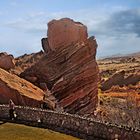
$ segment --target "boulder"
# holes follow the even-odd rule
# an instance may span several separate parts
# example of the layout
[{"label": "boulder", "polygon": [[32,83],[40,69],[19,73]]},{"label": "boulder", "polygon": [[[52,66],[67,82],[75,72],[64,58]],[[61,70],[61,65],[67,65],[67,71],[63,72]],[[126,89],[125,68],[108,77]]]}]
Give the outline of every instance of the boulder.
[{"label": "boulder", "polygon": [[11,70],[9,69],[14,68],[15,65],[14,58],[12,55],[8,55],[7,53],[0,53],[0,68],[7,70]]},{"label": "boulder", "polygon": [[30,68],[26,69],[20,76],[26,79],[26,76],[30,76],[34,75],[39,80],[35,81],[38,82],[38,87],[42,83],[46,83],[48,88],[51,92],[56,98],[58,102],[59,106],[63,107],[66,112],[72,113],[76,113],[80,114],[91,113],[95,110],[98,100],[98,76],[99,72],[95,57],[96,53],[97,43],[95,37],[88,38],[86,26],[78,22],[74,22],[73,20],[66,18],[58,20],[54,20],[48,23],[48,39],[41,39],[44,40],[43,45],[44,50],[46,53],[46,55]]}]

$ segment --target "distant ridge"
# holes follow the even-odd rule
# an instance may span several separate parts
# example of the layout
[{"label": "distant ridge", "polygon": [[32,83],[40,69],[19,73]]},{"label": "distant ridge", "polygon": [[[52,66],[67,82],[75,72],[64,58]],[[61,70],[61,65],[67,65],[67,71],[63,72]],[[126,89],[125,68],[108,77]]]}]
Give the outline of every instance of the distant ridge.
[{"label": "distant ridge", "polygon": [[108,56],[100,57],[99,56],[98,60],[107,59],[117,58],[126,57],[131,57],[140,56],[140,51],[138,52],[137,52],[126,54],[122,54],[120,53]]}]

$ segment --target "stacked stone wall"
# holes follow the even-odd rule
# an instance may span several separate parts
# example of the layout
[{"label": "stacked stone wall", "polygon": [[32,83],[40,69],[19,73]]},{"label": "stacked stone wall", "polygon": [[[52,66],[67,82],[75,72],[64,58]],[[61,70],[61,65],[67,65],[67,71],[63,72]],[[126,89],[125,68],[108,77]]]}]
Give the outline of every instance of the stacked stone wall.
[{"label": "stacked stone wall", "polygon": [[[113,140],[117,139],[120,140],[138,140],[140,137],[140,131],[138,130],[133,129],[129,127],[123,126],[114,125],[109,123],[98,122],[91,118],[85,118],[77,115],[73,115],[66,113],[58,112],[47,110],[43,110],[38,108],[34,108],[17,106],[15,110],[17,114],[17,123],[24,122],[22,123],[33,125],[31,126],[35,126],[47,128],[57,131],[72,135],[77,137],[89,140],[98,139],[98,140],[102,139]],[[0,116],[1,120],[3,119],[7,119],[8,121],[9,115],[9,110],[8,106],[4,105],[0,105]]]}]

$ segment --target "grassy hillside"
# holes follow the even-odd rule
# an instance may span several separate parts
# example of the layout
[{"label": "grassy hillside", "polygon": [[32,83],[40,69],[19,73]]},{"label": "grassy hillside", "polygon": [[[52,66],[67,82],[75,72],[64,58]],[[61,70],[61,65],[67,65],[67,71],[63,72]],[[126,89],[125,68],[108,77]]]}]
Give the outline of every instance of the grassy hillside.
[{"label": "grassy hillside", "polygon": [[66,135],[56,132],[46,129],[32,127],[23,125],[8,123],[4,123],[4,125],[1,121],[0,124],[0,139],[3,140],[78,140],[78,139],[71,136]]}]

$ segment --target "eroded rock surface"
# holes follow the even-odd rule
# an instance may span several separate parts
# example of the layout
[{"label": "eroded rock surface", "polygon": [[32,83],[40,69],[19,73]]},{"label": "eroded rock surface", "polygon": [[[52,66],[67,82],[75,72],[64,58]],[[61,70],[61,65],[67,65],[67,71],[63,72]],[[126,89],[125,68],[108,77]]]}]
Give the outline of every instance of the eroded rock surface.
[{"label": "eroded rock surface", "polygon": [[[10,70],[9,72],[13,74],[20,75],[20,73],[21,73],[27,69],[28,68],[29,68],[40,60],[44,55],[43,51],[40,51],[40,52],[29,54],[25,54],[16,58],[15,59],[15,67],[11,69]],[[30,81],[35,81],[35,77],[33,78],[31,78],[27,76],[27,79]]]},{"label": "eroded rock surface", "polygon": [[60,47],[65,46],[67,46],[71,44],[72,43],[80,42],[82,41],[86,41],[86,40],[88,36],[87,31],[87,27],[81,23],[79,22],[75,22],[71,19],[67,18],[62,18],[64,19],[57,20],[53,20],[48,23],[48,31],[47,36],[48,34],[48,39],[44,39],[43,41],[44,41],[43,45],[47,47],[43,47],[45,51],[47,51],[51,49],[51,50],[55,50]]},{"label": "eroded rock surface", "polygon": [[0,68],[7,70],[11,70],[9,69],[14,68],[15,65],[14,58],[12,55],[8,55],[7,53],[0,53]]},{"label": "eroded rock surface", "polygon": [[64,110],[70,113],[76,113],[80,114],[91,113],[95,110],[98,100],[97,93],[98,95],[98,86],[97,88],[98,80],[98,67],[95,59],[96,53],[97,44],[95,38],[96,37],[92,37],[88,38],[86,26],[78,22],[74,22],[73,20],[66,18],[59,20],[54,20],[48,23],[48,38],[42,40],[42,44],[46,54],[42,59],[30,68],[26,69],[22,74],[21,72],[21,77],[26,78],[27,76],[31,78],[32,76],[37,78],[35,82],[31,81],[40,87],[40,83],[46,83],[48,88],[58,101],[60,106],[64,107]]},{"label": "eroded rock surface", "polygon": [[[18,76],[11,74],[0,68],[0,103],[3,104],[1,103],[7,104],[9,101],[9,99],[12,99],[16,105],[30,106],[35,107],[40,107],[42,103],[45,93],[40,89],[29,82],[23,79],[18,77]],[[50,106],[52,106],[51,101],[47,100]]]},{"label": "eroded rock surface", "polygon": [[125,71],[119,71],[121,72],[117,72],[112,76],[105,81],[104,80],[101,84],[101,88],[103,91],[108,90],[113,86],[117,86],[115,85],[120,86],[121,86],[136,85],[140,80],[140,74],[132,74],[126,77],[125,75]]}]

